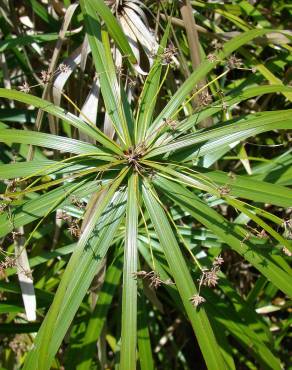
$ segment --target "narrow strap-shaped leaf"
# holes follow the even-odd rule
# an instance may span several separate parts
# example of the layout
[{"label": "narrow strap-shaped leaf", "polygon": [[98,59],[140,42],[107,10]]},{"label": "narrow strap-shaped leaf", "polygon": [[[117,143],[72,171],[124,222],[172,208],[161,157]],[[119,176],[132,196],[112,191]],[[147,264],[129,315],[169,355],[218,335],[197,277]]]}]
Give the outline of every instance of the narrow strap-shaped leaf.
[{"label": "narrow strap-shaped leaf", "polygon": [[132,64],[136,64],[137,62],[136,58],[123,31],[120,26],[118,22],[109,9],[105,4],[103,0],[86,0],[90,5],[92,9],[98,13],[101,18],[105,23],[110,34],[116,43],[123,55],[128,57]]},{"label": "narrow strap-shaped leaf", "polygon": [[122,79],[117,80],[116,73],[115,63],[113,58],[111,45],[108,33],[105,31],[101,31],[102,39],[102,44],[106,60],[105,61],[107,68],[107,72],[110,79],[110,86],[112,90],[115,95],[119,100],[116,102],[119,110],[120,124],[122,133],[126,139],[127,144],[129,145],[134,142],[134,122],[130,105],[126,94],[122,84]]},{"label": "narrow strap-shaped leaf", "polygon": [[117,154],[121,154],[122,152],[118,145],[105,135],[95,126],[89,124],[66,110],[56,106],[52,103],[46,100],[19,91],[0,88],[0,97],[16,100],[24,103],[28,105],[32,105],[50,114],[63,120],[93,138],[98,142],[102,144],[113,152]]},{"label": "narrow strap-shaped leaf", "polygon": [[92,280],[102,265],[102,261],[112,241],[123,216],[125,211],[125,192],[116,193],[112,200],[109,193],[104,193],[89,222],[86,226],[66,269],[52,305],[39,331],[35,341],[35,347],[29,354],[25,362],[24,369],[27,370],[49,369],[54,356],[57,351],[82,300],[87,291]]},{"label": "narrow strap-shaped leaf", "polygon": [[[265,85],[263,86],[251,87],[244,90],[238,89],[240,88],[235,89],[228,94],[228,96],[224,97],[224,104],[227,104],[227,107],[232,107],[232,106],[250,98],[266,94],[281,92],[292,92],[292,88],[287,86],[277,85]],[[195,125],[197,126],[201,121],[217,113],[222,111],[222,100],[217,100],[211,105],[207,107],[199,112],[192,115],[186,119],[178,126],[180,131],[184,131],[189,129]]]},{"label": "narrow strap-shaped leaf", "polygon": [[33,282],[32,273],[29,263],[26,249],[25,248],[25,242],[23,226],[17,230],[20,232],[20,236],[15,241],[15,253],[17,273],[18,278],[22,293],[22,297],[25,309],[26,315],[28,321],[36,321],[36,299]]},{"label": "narrow strap-shaped leaf", "polygon": [[165,133],[157,140],[157,143],[161,143],[166,144],[173,140],[173,138],[180,136],[184,132],[194,127],[198,127],[199,123],[204,120],[219,112],[222,112],[223,104],[225,104],[230,107],[243,101],[259,95],[287,91],[291,92],[292,88],[290,87],[279,85],[263,85],[265,86],[260,86],[248,88],[244,90],[237,88],[231,91],[230,94],[222,99],[216,101],[211,105],[193,114],[192,114],[182,121],[177,123],[176,128],[177,133],[169,132],[170,128],[165,128],[169,131]]},{"label": "narrow strap-shaped leaf", "polygon": [[[181,153],[180,158],[186,160],[198,155],[202,156],[207,152],[206,149],[214,140],[217,148],[228,145],[239,140],[267,131],[277,129],[292,129],[292,110],[276,111],[273,111],[256,114],[240,119],[235,122],[233,121],[217,125],[211,128],[183,136],[165,145],[161,145],[155,149],[151,150],[150,153],[145,156],[145,158],[156,156],[160,154],[186,149],[185,152]],[[195,145],[200,143],[204,143],[202,145],[196,146]],[[187,148],[192,146],[196,148],[187,149]],[[214,144],[211,150],[215,149]]]},{"label": "narrow strap-shaped leaf", "polygon": [[130,137],[126,122],[124,109],[120,92],[120,88],[118,83],[112,60],[109,64],[109,55],[106,51],[102,41],[102,35],[100,22],[96,14],[96,11],[91,2],[81,0],[80,3],[84,17],[88,38],[94,61],[96,70],[99,75],[101,90],[106,108],[109,115],[115,128],[116,132],[120,139],[124,147],[131,145]]},{"label": "narrow strap-shaped leaf", "polygon": [[13,129],[0,129],[0,141],[6,143],[13,143],[28,144],[59,150],[63,152],[78,154],[88,154],[92,153],[100,154],[100,158],[106,159],[108,155],[97,147],[91,144],[83,142],[82,141],[50,134],[40,132],[36,132]]},{"label": "narrow strap-shaped leaf", "polygon": [[105,163],[98,160],[93,159],[95,155],[98,156],[98,154],[96,154],[88,160],[86,158],[87,155],[81,155],[74,158],[74,157],[67,158],[63,161],[43,160],[35,160],[27,162],[19,162],[3,164],[0,164],[0,180],[25,177],[28,178],[36,176],[40,176],[47,175],[52,173],[57,175],[64,174],[71,174],[78,171],[87,170],[94,167],[98,167]]},{"label": "narrow strap-shaped leaf", "polygon": [[154,181],[162,189],[165,194],[183,209],[187,211],[196,219],[216,234],[219,238],[223,240],[234,250],[241,255],[272,282],[278,288],[288,295],[292,295],[292,290],[290,282],[289,284],[290,275],[276,264],[267,252],[253,246],[251,242],[242,240],[244,239],[237,226],[232,224],[201,200],[193,193],[182,186],[172,181],[160,178],[156,178]]},{"label": "narrow strap-shaped leaf", "polygon": [[250,176],[245,176],[235,175],[232,177],[222,171],[214,171],[210,170],[200,169],[205,176],[219,185],[226,185],[230,187],[230,195],[232,195],[252,200],[258,202],[266,203],[270,203],[276,205],[286,207],[290,207],[292,204],[292,194],[291,190],[286,187],[279,185],[263,181],[259,181]]},{"label": "narrow strap-shaped leaf", "polygon": [[[136,142],[139,143],[144,139],[147,130],[151,122],[158,94],[159,94],[159,85],[162,68],[161,58],[159,52],[154,64],[150,70],[149,74],[146,79],[139,99],[139,104],[136,123],[135,132]],[[166,29],[160,45],[163,50],[166,46],[167,40],[169,35],[170,25],[169,22]]]},{"label": "narrow strap-shaped leaf", "polygon": [[[227,300],[223,300],[209,289],[205,288],[202,294],[204,295],[206,299],[205,306],[212,325],[215,325],[215,332],[220,348],[223,353],[224,360],[228,363],[232,362],[232,358],[226,354],[226,337],[224,338],[225,331],[231,334],[254,358],[258,362],[265,368],[270,370],[274,368],[279,370],[279,361],[272,352],[268,346],[259,338],[258,334],[247,326],[244,320],[246,318],[241,318],[240,314],[237,314],[231,305]],[[159,260],[155,261],[157,271],[160,275],[161,279],[166,280],[169,276],[169,270],[163,256],[159,255]],[[178,310],[183,311],[178,290],[172,285],[166,287]],[[148,264],[151,260],[150,254],[146,251],[146,248],[142,248],[141,252],[148,262]],[[221,328],[221,332],[218,336],[218,329]],[[220,341],[222,338],[223,342]]]},{"label": "narrow strap-shaped leaf", "polygon": [[[59,37],[58,33],[44,33],[46,34],[41,34],[27,35],[15,37],[11,38],[11,36],[7,37],[0,42],[0,51],[1,53],[7,50],[11,49],[15,47],[19,47],[34,43],[41,43],[45,42],[54,41]],[[66,37],[68,37],[72,36],[76,33],[71,31],[65,33]]]},{"label": "narrow strap-shaped leaf", "polygon": [[173,115],[189,94],[194,88],[198,82],[208,74],[211,70],[215,68],[219,61],[226,58],[233,52],[256,37],[261,36],[270,31],[266,29],[257,29],[255,30],[247,31],[236,37],[224,44],[222,51],[218,52],[217,59],[218,57],[218,62],[211,62],[205,59],[202,63],[191,75],[183,84],[171,99],[150,127],[148,131],[148,135],[159,127],[163,120],[163,118],[169,118]]},{"label": "narrow strap-shaped leaf", "polygon": [[120,370],[136,369],[137,320],[137,281],[134,274],[137,272],[137,247],[138,225],[138,201],[137,197],[138,189],[138,178],[136,172],[129,177],[128,186],[127,211],[126,216],[126,228],[124,254],[123,285],[122,305],[121,336],[120,366]]},{"label": "narrow strap-shaped leaf", "polygon": [[221,171],[215,171],[206,169],[199,167],[192,167],[188,172],[188,168],[178,164],[177,169],[174,162],[172,167],[150,161],[144,161],[148,165],[161,172],[173,177],[187,185],[193,186],[206,191],[220,191],[220,187],[224,186],[228,187],[229,195],[264,203],[269,203],[280,206],[289,207],[292,205],[292,194],[291,190],[283,186],[255,180],[249,176],[245,176],[235,175],[231,176]]},{"label": "narrow strap-shaped leaf", "polygon": [[221,271],[220,276],[220,289],[225,293],[228,298],[232,303],[236,311],[241,317],[245,322],[249,324],[249,328],[256,333],[259,339],[264,343],[271,345],[273,341],[272,335],[270,332],[269,328],[262,317],[255,311],[253,305],[252,305],[246,301],[238,294],[224,274]]},{"label": "narrow strap-shaped leaf", "polygon": [[96,343],[100,335],[104,325],[111,302],[112,302],[115,291],[118,286],[122,273],[122,264],[123,250],[120,248],[117,252],[117,254],[112,264],[108,267],[103,285],[98,295],[98,299],[94,310],[88,323],[84,336],[80,350],[80,356],[79,363],[76,367],[76,370],[90,370],[93,359],[96,352]]},{"label": "narrow strap-shaped leaf", "polygon": [[0,237],[9,234],[13,229],[27,224],[54,211],[56,208],[69,203],[68,199],[73,192],[77,196],[90,194],[95,190],[93,186],[96,186],[96,182],[92,182],[87,179],[78,182],[78,184],[74,183],[68,183],[40,196],[22,203],[12,203],[13,208],[10,209],[10,205],[8,205],[8,210],[4,212],[0,216]]},{"label": "narrow strap-shaped leaf", "polygon": [[209,369],[227,369],[221,354],[209,321],[205,311],[203,307],[197,311],[191,304],[190,299],[197,291],[194,283],[189,272],[177,242],[165,213],[163,209],[153,194],[153,190],[150,191],[148,185],[143,185],[143,199],[155,229],[164,252],[172,274],[186,311],[192,325],[206,363]]},{"label": "narrow strap-shaped leaf", "polygon": [[220,346],[220,349],[228,370],[236,370],[236,366],[233,358],[232,347],[228,340],[225,329],[223,326],[218,325],[218,323],[212,319],[211,320],[213,329],[218,342]]},{"label": "narrow strap-shaped leaf", "polygon": [[244,347],[246,351],[252,355],[256,362],[260,364],[262,369],[271,370],[281,370],[281,364],[278,358],[274,355],[269,346],[264,344],[260,339],[257,333],[251,329],[249,325],[242,321],[240,314],[237,314],[228,302],[229,301],[219,300],[217,295],[210,290],[205,293],[208,298],[208,302],[206,310],[212,316],[212,320],[221,325]]},{"label": "narrow strap-shaped leaf", "polygon": [[[151,344],[149,331],[148,326],[148,322],[149,318],[146,304],[146,300],[142,289],[139,289],[138,299],[137,330],[139,357],[140,366],[141,370],[154,370],[154,365],[153,361]],[[141,286],[142,288],[142,283]]]}]

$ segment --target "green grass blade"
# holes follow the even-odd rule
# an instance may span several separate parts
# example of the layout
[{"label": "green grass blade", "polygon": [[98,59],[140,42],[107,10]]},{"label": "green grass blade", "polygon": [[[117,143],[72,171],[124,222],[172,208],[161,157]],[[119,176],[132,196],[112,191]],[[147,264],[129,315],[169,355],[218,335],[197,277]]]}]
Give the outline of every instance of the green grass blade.
[{"label": "green grass blade", "polygon": [[255,332],[241,319],[240,314],[237,314],[232,307],[227,301],[219,300],[217,295],[210,290],[205,293],[207,297],[208,301],[206,310],[215,322],[221,325],[231,333],[231,334],[255,360],[260,366],[260,368],[271,370],[275,369],[280,370],[281,366],[279,359],[275,357],[270,348],[263,343]]},{"label": "green grass blade", "polygon": [[138,225],[138,179],[137,174],[133,174],[129,177],[128,186],[128,196],[127,203],[126,226],[125,243],[124,254],[123,285],[122,305],[121,336],[120,366],[120,370],[136,369],[136,361],[137,325],[137,281],[134,275],[137,271],[137,247]]},{"label": "green grass blade", "polygon": [[[145,137],[146,132],[149,126],[152,121],[152,117],[154,112],[156,100],[155,97],[157,97],[159,93],[159,85],[161,74],[162,68],[161,57],[162,56],[158,55],[145,81],[141,94],[139,98],[139,104],[137,114],[137,119],[136,123],[135,132],[136,142],[140,143]],[[165,32],[160,44],[162,51],[166,47],[167,41],[169,34],[170,25],[168,25]]]},{"label": "green grass blade", "polygon": [[[96,70],[99,75],[99,79],[102,93],[106,109],[111,119],[113,125],[124,147],[131,146],[131,141],[125,116],[125,113],[116,74],[113,66],[113,62],[108,63],[108,59],[109,55],[106,50],[103,44],[101,28],[100,22],[91,3],[83,0],[80,3],[84,17],[86,29],[95,65]],[[104,37],[106,37],[104,31],[103,33]]]},{"label": "green grass blade", "polygon": [[[197,83],[203,79],[211,70],[215,68],[218,63],[211,62],[205,59],[200,66],[195,70],[174,95],[162,111],[151,126],[148,131],[148,135],[159,127],[162,122],[164,118],[170,118],[184,101],[188,95],[193,90]],[[240,35],[235,37],[230,41],[225,43],[222,51],[218,52],[217,59],[218,57],[218,61],[224,59],[243,45],[247,43],[255,38],[263,35],[270,30],[258,29],[245,32]]]},{"label": "green grass blade", "polygon": [[280,206],[285,207],[290,207],[292,204],[292,195],[291,190],[283,186],[274,184],[270,184],[264,181],[258,181],[249,176],[244,176],[236,175],[232,178],[222,171],[216,171],[200,169],[200,172],[220,186],[225,185],[230,186],[230,195],[234,195],[234,196],[252,200],[256,202],[269,203]]},{"label": "green grass blade", "polygon": [[243,240],[245,235],[241,233],[240,228],[228,221],[190,191],[178,184],[165,179],[160,178],[155,180],[155,183],[161,188],[164,194],[165,194],[177,204],[192,215],[196,219],[216,234],[219,238],[223,240],[234,250],[241,255],[273,283],[278,288],[288,295],[292,294],[291,284],[289,284],[290,276],[272,260],[268,252],[255,247],[251,242]]},{"label": "green grass blade", "polygon": [[50,134],[40,132],[28,131],[12,129],[0,129],[0,141],[6,143],[13,143],[28,144],[59,150],[65,152],[76,154],[100,154],[102,158],[106,158],[107,154],[95,146],[91,144],[77,140],[73,139]]},{"label": "green grass blade", "polygon": [[[47,33],[45,34],[28,35],[12,38],[6,38],[2,41],[0,43],[0,52],[3,52],[12,48],[17,47],[33,44],[31,43],[41,43],[45,42],[54,41],[58,39],[59,35],[58,33]],[[66,32],[66,37],[70,36],[71,34],[70,32]]]},{"label": "green grass blade", "polygon": [[29,4],[35,13],[36,14],[44,21],[47,23],[50,28],[58,28],[59,24],[58,23],[55,19],[46,9],[39,1],[35,0],[25,0],[25,2]]},{"label": "green grass blade", "polygon": [[[243,101],[251,98],[266,94],[281,92],[291,92],[292,88],[287,86],[277,85],[265,85],[263,86],[251,87],[244,90],[237,88],[230,92],[229,96],[224,97],[224,102],[230,107]],[[179,130],[184,131],[189,129],[195,125],[197,126],[200,122],[209,117],[217,113],[222,111],[222,100],[217,100],[210,106],[204,109],[197,113],[192,115],[179,125]]]},{"label": "green grass blade", "polygon": [[[255,114],[243,119],[217,125],[210,129],[203,130],[192,134],[186,135],[181,138],[175,140],[171,143],[165,145],[161,145],[157,148],[150,151],[145,157],[145,159],[173,151],[182,151],[177,155],[173,155],[174,159],[179,160],[190,160],[206,154],[210,151],[218,150],[235,142],[267,131],[279,129],[292,129],[292,121],[291,116],[292,110],[276,111],[272,111]],[[190,149],[187,147],[193,147]]]},{"label": "green grass blade", "polygon": [[247,302],[238,294],[224,274],[220,272],[220,289],[225,293],[228,298],[232,303],[235,310],[248,325],[251,330],[255,332],[260,340],[268,346],[272,346],[273,339],[268,327],[263,318],[258,314],[256,312],[253,306]]},{"label": "green grass blade", "polygon": [[122,273],[122,264],[123,250],[120,249],[111,265],[108,267],[103,285],[98,295],[96,306],[88,323],[80,351],[80,358],[76,367],[76,370],[90,370],[91,368],[93,358],[96,352],[96,343],[101,333],[115,292],[119,284]]},{"label": "green grass blade", "polygon": [[229,192],[228,195],[242,198],[264,203],[269,203],[284,207],[290,207],[292,204],[292,192],[286,187],[261,181],[254,180],[249,176],[243,176],[235,175],[231,176],[221,171],[216,171],[210,170],[200,167],[194,167],[190,168],[174,163],[170,166],[162,165],[156,162],[146,161],[144,163],[167,176],[187,185],[212,193],[219,191],[221,186],[227,187]]},{"label": "green grass blade", "polygon": [[154,370],[154,365],[153,361],[151,344],[148,326],[149,318],[146,304],[142,289],[139,289],[138,300],[138,312],[137,321],[138,319],[137,328],[138,345],[139,353],[139,358],[140,366],[141,370]]},{"label": "green grass blade", "polygon": [[206,363],[209,369],[225,369],[226,367],[207,316],[203,307],[197,310],[191,304],[190,299],[197,291],[180,250],[164,210],[153,195],[153,190],[149,191],[148,185],[143,187],[143,199],[152,221],[164,252],[172,274],[186,311],[192,325],[203,355]]},{"label": "green grass blade", "polygon": [[97,189],[92,186],[96,186],[96,182],[88,181],[87,179],[77,182],[79,183],[69,183],[59,187],[34,199],[19,203],[17,202],[11,204],[12,208],[8,204],[8,210],[3,212],[0,216],[0,237],[4,236],[8,234],[16,228],[26,225],[35,220],[41,217],[48,215],[57,208],[70,203],[70,195],[83,196],[90,194]]},{"label": "green grass blade", "polygon": [[0,88],[0,97],[6,98],[11,100],[15,100],[19,101],[28,105],[32,105],[54,116],[63,120],[69,124],[75,127],[79,130],[93,138],[98,142],[102,144],[113,152],[117,154],[122,154],[122,152],[118,145],[110,139],[104,134],[99,129],[88,122],[82,120],[76,116],[62,108],[55,106],[50,102],[46,100],[19,91]]},{"label": "green grass blade", "polygon": [[131,48],[127,39],[118,22],[111,12],[109,8],[105,4],[103,0],[86,0],[90,5],[91,9],[97,13],[105,23],[107,27],[109,33],[114,40],[123,55],[128,57],[132,64],[136,64],[137,62],[136,58]]},{"label": "green grass blade", "polygon": [[116,183],[112,189],[103,194],[95,208],[93,215],[85,229],[70,260],[58,289],[51,307],[39,331],[35,341],[35,347],[29,354],[25,362],[24,370],[49,369],[54,356],[57,351],[66,332],[83,298],[87,291],[92,280],[102,265],[102,261],[112,241],[123,216],[125,209],[125,194],[122,192],[115,195],[112,200],[110,196],[119,183]]}]

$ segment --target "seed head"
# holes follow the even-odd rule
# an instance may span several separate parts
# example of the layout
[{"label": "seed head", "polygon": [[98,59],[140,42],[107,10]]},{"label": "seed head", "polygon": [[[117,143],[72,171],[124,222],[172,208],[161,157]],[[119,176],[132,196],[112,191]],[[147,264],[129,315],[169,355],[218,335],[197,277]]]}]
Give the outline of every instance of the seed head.
[{"label": "seed head", "polygon": [[198,100],[199,100],[199,104],[202,106],[207,106],[212,102],[212,98],[210,94],[207,92],[203,92],[205,93],[200,94]]},{"label": "seed head", "polygon": [[130,78],[129,77],[129,81],[128,84],[129,82],[129,87],[134,88],[137,84],[137,80]]},{"label": "seed head", "polygon": [[231,69],[241,68],[242,64],[242,60],[238,58],[234,55],[231,55],[227,61],[227,66]]},{"label": "seed head", "polygon": [[263,229],[262,228],[261,232],[258,233],[258,237],[261,239],[267,239],[269,237],[265,230]]},{"label": "seed head", "polygon": [[0,213],[1,213],[7,208],[7,204],[4,203],[0,203]]},{"label": "seed head", "polygon": [[6,274],[5,269],[0,262],[0,280],[2,280],[6,278]]},{"label": "seed head", "polygon": [[214,268],[213,268],[209,271],[205,272],[204,275],[202,285],[204,285],[210,287],[215,287],[218,283],[219,278],[218,278],[217,274],[218,272],[218,268],[216,267]]},{"label": "seed head", "polygon": [[74,237],[79,238],[81,234],[81,230],[78,224],[78,222],[79,221],[76,220],[72,221],[72,222],[68,228],[69,233]]},{"label": "seed head", "polygon": [[166,48],[165,48],[161,56],[163,65],[164,64],[169,64],[173,61],[173,57],[177,54],[177,48],[172,44],[171,44]]},{"label": "seed head", "polygon": [[154,271],[147,272],[143,270],[142,270],[134,273],[133,272],[134,277],[143,279],[147,279],[149,282],[149,286],[155,288],[153,289],[157,289],[161,284],[170,285],[175,284],[170,280],[172,279],[168,279],[165,281],[161,280],[161,279],[158,273]]},{"label": "seed head", "polygon": [[11,235],[12,233],[12,239],[15,241],[22,236],[22,233],[17,231],[12,231]]},{"label": "seed head", "polygon": [[19,86],[19,89],[21,92],[28,93],[30,92],[30,87],[29,85],[26,81],[22,84],[24,85]]},{"label": "seed head", "polygon": [[143,278],[147,277],[147,273],[148,274],[146,271],[142,270],[140,271],[136,271],[138,272],[133,273],[134,277],[139,278]]},{"label": "seed head", "polygon": [[288,248],[287,247],[283,247],[282,250],[283,253],[289,257],[291,257],[292,255],[292,254]]},{"label": "seed head", "polygon": [[16,259],[11,257],[6,256],[4,260],[4,261],[1,262],[0,265],[3,269],[12,268],[16,266]]},{"label": "seed head", "polygon": [[173,130],[175,130],[177,125],[177,121],[170,118],[166,118],[162,119],[164,120],[165,127],[166,126],[170,127]]},{"label": "seed head", "polygon": [[218,51],[222,49],[223,47],[222,43],[220,42],[216,39],[215,39],[211,42],[211,46],[215,49],[214,50]]},{"label": "seed head", "polygon": [[163,282],[160,278],[159,274],[155,272],[153,272],[153,273],[150,277],[149,275],[149,279],[150,283],[149,286],[155,288],[153,289],[157,289]]},{"label": "seed head", "polygon": [[198,307],[198,306],[206,301],[204,297],[203,297],[198,294],[193,295],[190,299],[189,299],[191,303],[194,307]]},{"label": "seed head", "polygon": [[42,72],[41,70],[41,79],[44,84],[46,84],[50,82],[52,76],[51,72],[43,70]]},{"label": "seed head", "polygon": [[69,65],[62,63],[59,65],[59,71],[62,73],[67,73],[71,71],[71,67]]},{"label": "seed head", "polygon": [[230,192],[230,188],[227,186],[226,185],[219,187],[218,190],[221,196],[228,195]]},{"label": "seed head", "polygon": [[207,55],[207,59],[208,61],[213,63],[218,61],[218,59],[216,55],[212,53],[211,53]]},{"label": "seed head", "polygon": [[224,262],[224,260],[220,255],[216,257],[213,262],[213,266],[221,266]]},{"label": "seed head", "polygon": [[30,270],[23,270],[23,273],[27,278],[32,279],[33,278],[32,273]]}]

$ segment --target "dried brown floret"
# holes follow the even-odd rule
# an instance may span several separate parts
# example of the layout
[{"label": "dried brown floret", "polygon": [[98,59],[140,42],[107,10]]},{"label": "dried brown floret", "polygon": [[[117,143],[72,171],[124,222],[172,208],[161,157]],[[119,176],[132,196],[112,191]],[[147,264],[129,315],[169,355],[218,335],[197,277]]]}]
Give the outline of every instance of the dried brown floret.
[{"label": "dried brown floret", "polygon": [[231,69],[241,68],[242,64],[242,60],[238,58],[234,55],[232,55],[228,58],[227,62],[227,66]]},{"label": "dried brown floret", "polygon": [[213,262],[213,266],[221,266],[224,262],[224,260],[220,255],[216,257]]},{"label": "dried brown floret", "polygon": [[20,87],[19,85],[19,89],[21,92],[28,93],[30,92],[30,88],[29,84],[25,81]]},{"label": "dried brown floret", "polygon": [[59,66],[59,71],[62,73],[69,73],[67,72],[71,71],[71,67],[68,65],[64,63],[61,63]]},{"label": "dried brown floret", "polygon": [[170,44],[167,48],[166,47],[161,55],[163,65],[164,64],[169,64],[173,61],[173,57],[177,54],[177,48],[172,44]]},{"label": "dried brown floret", "polygon": [[173,130],[175,130],[177,126],[177,121],[170,118],[165,118],[163,119],[164,121],[165,126],[169,127]]},{"label": "dried brown floret", "polygon": [[154,271],[147,272],[143,270],[133,273],[133,275],[137,278],[146,279],[150,282],[149,286],[155,288],[153,289],[157,289],[161,284],[169,285],[174,284],[171,280],[172,279],[168,279],[164,281],[162,280],[161,279],[158,273]]},{"label": "dried brown floret", "polygon": [[203,278],[202,285],[204,285],[210,287],[215,287],[218,283],[219,277],[218,279],[217,272],[218,274],[218,269],[216,268],[212,268],[211,270],[204,273]]},{"label": "dried brown floret", "polygon": [[42,72],[41,70],[41,79],[44,84],[46,84],[50,82],[52,75],[52,73],[48,71],[43,70]]},{"label": "dried brown floret", "polygon": [[291,257],[292,255],[292,254],[288,248],[287,247],[283,247],[282,250],[283,253],[289,257]]},{"label": "dried brown floret", "polygon": [[192,304],[194,307],[198,307],[198,306],[206,301],[204,297],[203,297],[198,294],[193,295],[190,299],[189,299]]},{"label": "dried brown floret", "polygon": [[198,98],[199,105],[203,106],[207,106],[212,102],[212,98],[210,94],[206,91],[206,92],[201,93]]}]

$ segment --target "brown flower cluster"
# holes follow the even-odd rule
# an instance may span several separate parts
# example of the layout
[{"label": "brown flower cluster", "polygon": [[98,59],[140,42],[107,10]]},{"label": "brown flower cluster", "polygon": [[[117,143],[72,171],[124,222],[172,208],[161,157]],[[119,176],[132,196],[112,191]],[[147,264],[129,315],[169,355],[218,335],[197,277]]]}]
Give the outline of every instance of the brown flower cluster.
[{"label": "brown flower cluster", "polygon": [[165,281],[161,280],[159,275],[157,272],[153,271],[147,272],[143,270],[139,271],[135,272],[137,273],[132,274],[137,278],[145,279],[149,281],[149,286],[155,288],[153,289],[157,289],[161,284],[170,285],[175,284],[169,279],[168,279]]},{"label": "brown flower cluster", "polygon": [[204,297],[203,297],[198,294],[194,294],[196,295],[193,295],[190,299],[191,304],[195,307],[199,307],[198,306],[206,301]]},{"label": "brown flower cluster", "polygon": [[199,106],[207,106],[212,102],[212,98],[210,94],[209,94],[208,91],[201,93],[198,97],[198,102]]},{"label": "brown flower cluster", "polygon": [[220,255],[215,258],[213,262],[212,267],[210,270],[203,271],[201,278],[199,280],[199,292],[195,294],[189,299],[191,303],[194,307],[198,307],[198,306],[206,301],[205,298],[200,295],[200,292],[201,286],[214,287],[218,284],[219,277],[218,276],[219,271],[220,273],[220,268],[223,263],[224,263],[224,260]]},{"label": "brown flower cluster", "polygon": [[81,234],[81,230],[79,224],[79,220],[75,219],[71,221],[68,228],[69,233],[74,237],[79,238]]},{"label": "brown flower cluster", "polygon": [[234,55],[231,55],[227,61],[227,65],[230,69],[234,69],[241,68],[242,66],[242,60],[238,58]]},{"label": "brown flower cluster", "polygon": [[289,257],[291,257],[292,255],[292,254],[288,248],[287,247],[283,247],[282,250],[283,253]]},{"label": "brown flower cluster", "polygon": [[220,256],[219,256],[214,259],[212,268],[211,269],[206,271],[205,273],[204,271],[200,280],[200,285],[211,287],[215,287],[218,283],[219,277],[218,278],[218,273],[220,270],[220,266],[224,263],[224,259]]},{"label": "brown flower cluster", "polygon": [[164,125],[168,127],[173,130],[177,130],[176,129],[178,122],[176,120],[169,118],[165,118],[163,119],[164,121]]},{"label": "brown flower cluster", "polygon": [[[45,71],[47,70],[42,70],[40,74],[40,78],[43,84],[45,85],[51,82],[55,74],[60,73],[67,73],[71,70],[70,66],[65,64],[66,63],[61,63],[55,72]],[[30,93],[32,87],[35,87],[41,85],[39,84],[32,86],[30,86],[26,80],[19,88],[20,91],[26,93]]]},{"label": "brown flower cluster", "polygon": [[173,58],[177,53],[177,48],[172,44],[170,44],[167,48],[166,47],[161,55],[162,63],[164,64],[168,64],[172,63],[173,59]]},{"label": "brown flower cluster", "polygon": [[16,266],[16,258],[14,258],[6,256],[4,260],[0,262],[0,279],[4,279],[6,276],[5,270],[9,268],[12,268]]}]

